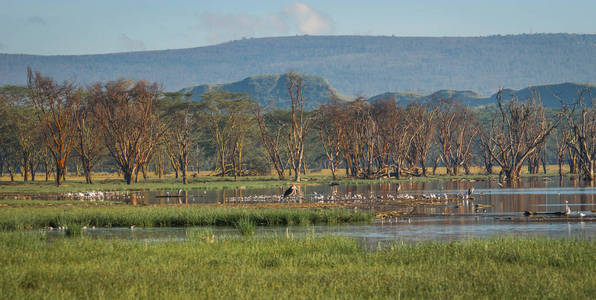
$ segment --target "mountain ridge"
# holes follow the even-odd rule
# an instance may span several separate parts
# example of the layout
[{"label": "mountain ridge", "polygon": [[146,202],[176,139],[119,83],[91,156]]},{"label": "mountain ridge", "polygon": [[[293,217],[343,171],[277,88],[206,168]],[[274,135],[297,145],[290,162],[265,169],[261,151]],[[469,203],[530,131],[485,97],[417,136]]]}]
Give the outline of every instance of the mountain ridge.
[{"label": "mountain ridge", "polygon": [[[276,108],[287,109],[291,106],[286,85],[287,79],[286,74],[267,74],[247,77],[239,81],[222,84],[206,84],[188,87],[179,91],[185,93],[192,93],[192,100],[199,101],[202,94],[220,88],[235,93],[247,93],[261,105]],[[586,99],[588,106],[596,99],[596,85],[590,84],[565,82],[567,83],[549,84],[531,86],[520,89],[503,88],[503,98],[506,102],[514,96],[521,101],[526,101],[532,96],[532,92],[535,90],[544,106],[552,108],[560,107],[559,97],[567,104],[572,104],[577,98],[577,92],[588,89],[589,93],[583,95],[587,98],[591,95],[592,99]],[[442,99],[452,99],[474,107],[497,103],[496,92],[488,96],[484,96],[474,91],[468,90],[450,90],[444,89],[425,95],[409,92],[385,92],[366,99],[371,103],[376,101],[389,100],[396,101],[397,105],[405,106],[413,102],[433,102]],[[305,108],[309,110],[315,109],[333,97],[344,101],[350,101],[354,98],[343,95],[324,78],[320,76],[308,74],[296,74],[303,79],[304,87]]]},{"label": "mountain ridge", "polygon": [[244,39],[210,46],[181,49],[124,52],[111,54],[43,56],[24,54],[0,54],[0,84],[25,84],[27,65],[59,81],[70,80],[83,84],[112,80],[119,78],[144,79],[161,83],[166,90],[175,90],[202,83],[222,83],[238,81],[254,74],[278,74],[290,71],[321,76],[327,79],[339,90],[349,95],[373,95],[392,90],[415,92],[421,94],[448,88],[459,90],[473,90],[487,95],[503,85],[516,89],[544,83],[571,82],[596,82],[596,35],[564,34],[528,34],[520,35],[473,37],[307,36]]}]

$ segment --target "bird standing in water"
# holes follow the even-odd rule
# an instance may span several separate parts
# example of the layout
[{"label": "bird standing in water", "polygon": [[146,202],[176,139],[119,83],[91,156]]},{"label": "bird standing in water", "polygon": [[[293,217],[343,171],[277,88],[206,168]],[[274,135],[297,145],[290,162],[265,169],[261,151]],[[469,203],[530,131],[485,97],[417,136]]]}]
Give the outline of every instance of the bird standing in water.
[{"label": "bird standing in water", "polygon": [[401,187],[400,183],[396,183],[396,192],[400,193],[399,192],[401,191]]},{"label": "bird standing in water", "polygon": [[572,214],[571,213],[571,210],[568,204],[568,202],[566,199],[565,204],[565,213],[563,214],[568,215]]},{"label": "bird standing in water", "polygon": [[296,185],[292,184],[285,192],[283,196],[283,198],[296,195],[297,191],[297,189]]},{"label": "bird standing in water", "polygon": [[467,193],[467,197],[470,198],[471,198],[473,194],[475,189],[474,188],[472,185],[468,190]]}]

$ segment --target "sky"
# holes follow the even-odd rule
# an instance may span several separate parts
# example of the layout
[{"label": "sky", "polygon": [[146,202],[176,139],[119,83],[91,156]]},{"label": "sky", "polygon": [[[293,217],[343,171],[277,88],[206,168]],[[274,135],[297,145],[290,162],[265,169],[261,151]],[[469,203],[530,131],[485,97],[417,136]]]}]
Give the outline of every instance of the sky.
[{"label": "sky", "polygon": [[596,0],[502,0],[496,1],[474,0],[425,0],[409,1],[393,0],[365,1],[339,0],[309,1],[263,0],[241,1],[217,0],[0,0],[0,53],[16,53],[50,55],[72,55],[187,48],[212,45],[238,39],[256,37],[305,35],[460,36],[478,36],[532,33],[569,33],[596,34]]}]

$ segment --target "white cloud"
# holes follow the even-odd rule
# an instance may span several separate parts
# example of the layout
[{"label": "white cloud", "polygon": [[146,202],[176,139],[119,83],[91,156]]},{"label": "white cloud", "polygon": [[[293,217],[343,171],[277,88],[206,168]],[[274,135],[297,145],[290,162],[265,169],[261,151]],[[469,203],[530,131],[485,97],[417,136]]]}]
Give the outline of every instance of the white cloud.
[{"label": "white cloud", "polygon": [[306,4],[301,2],[296,2],[284,9],[284,12],[293,19],[301,33],[314,35],[331,33],[333,30],[333,21],[322,13],[310,7]]},{"label": "white cloud", "polygon": [[311,34],[311,35],[332,33],[334,27],[332,19],[320,12],[301,2],[295,2],[278,12],[265,15],[252,15],[244,13],[233,14],[229,13],[215,13],[207,12],[199,15],[199,25],[190,29],[205,32],[210,43],[218,43],[224,41],[238,39],[245,37],[284,35],[291,33]]},{"label": "white cloud", "polygon": [[142,41],[133,39],[129,37],[125,34],[124,33],[119,36],[118,41],[121,47],[125,50],[133,50],[131,51],[145,50],[146,46]]}]

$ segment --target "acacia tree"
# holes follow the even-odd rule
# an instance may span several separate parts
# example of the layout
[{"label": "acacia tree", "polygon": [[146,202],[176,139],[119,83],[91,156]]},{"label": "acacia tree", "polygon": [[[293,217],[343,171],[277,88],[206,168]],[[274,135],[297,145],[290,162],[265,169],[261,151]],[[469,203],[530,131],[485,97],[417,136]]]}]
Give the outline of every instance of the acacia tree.
[{"label": "acacia tree", "polygon": [[92,171],[98,161],[99,155],[102,149],[101,136],[97,120],[95,118],[96,116],[93,112],[92,104],[88,95],[92,92],[93,88],[90,88],[86,94],[82,94],[74,98],[75,140],[76,142],[74,148],[78,154],[87,184],[93,184]]},{"label": "acacia tree", "polygon": [[337,172],[337,168],[339,164],[339,159],[341,152],[342,139],[345,138],[344,128],[341,123],[342,113],[342,105],[337,99],[334,99],[323,105],[317,110],[315,126],[318,132],[320,140],[329,163],[329,167],[332,173],[332,179],[336,181]]},{"label": "acacia tree", "polygon": [[501,175],[504,175],[508,182],[514,182],[519,179],[521,169],[528,156],[535,152],[542,144],[554,128],[557,126],[561,119],[561,115],[558,116],[555,121],[549,124],[545,120],[544,109],[542,105],[537,99],[536,93],[533,93],[531,98],[525,103],[521,103],[514,97],[506,103],[503,102],[503,90],[501,89],[497,94],[497,100],[499,111],[499,116],[493,120],[489,131],[484,133],[486,137],[493,146],[491,156],[497,164],[501,166]]},{"label": "acacia tree", "polygon": [[458,170],[460,166],[465,166],[471,157],[471,148],[474,138],[478,132],[478,128],[474,122],[472,113],[468,108],[464,107],[459,103],[451,100],[442,100],[439,105],[437,122],[438,130],[437,138],[440,145],[440,153],[449,175],[458,175]]},{"label": "acacia tree", "polygon": [[27,70],[28,78],[28,84],[30,99],[34,102],[44,135],[45,141],[54,159],[56,172],[55,185],[60,185],[65,174],[68,159],[73,145],[74,125],[74,107],[73,109],[74,98],[78,95],[72,83],[57,84],[49,77],[42,76],[38,71],[34,73],[28,66]]},{"label": "acacia tree", "polygon": [[250,127],[252,121],[249,116],[250,109],[253,107],[253,102],[246,94],[238,93],[231,93],[227,91],[219,89],[202,95],[201,102],[206,120],[217,148],[218,161],[221,169],[221,176],[228,174],[228,166],[227,162],[231,162],[232,166],[232,174],[236,179],[240,172],[242,164],[242,156],[245,144],[245,137]]},{"label": "acacia tree", "polygon": [[303,79],[296,73],[287,73],[286,76],[287,80],[286,85],[291,102],[290,119],[290,132],[287,145],[291,163],[294,170],[294,181],[301,181],[301,173],[304,161],[304,149],[305,139],[310,123],[310,117],[305,114],[304,107],[304,96],[303,98],[304,83]]},{"label": "acacia tree", "polygon": [[270,112],[264,115],[263,112],[263,106],[255,105],[253,109],[253,114],[258,125],[262,141],[270,160],[273,165],[280,180],[285,180],[285,161],[283,157],[281,137],[286,136],[281,133],[286,129],[286,125],[281,118],[279,112]]},{"label": "acacia tree", "polygon": [[596,163],[596,112],[593,107],[589,108],[584,104],[583,99],[585,95],[591,96],[588,89],[578,92],[578,99],[572,109],[566,108],[563,110],[569,130],[569,137],[565,139],[568,147],[577,159],[578,168],[583,176],[585,180],[593,181],[595,178],[594,171]]},{"label": "acacia tree", "polygon": [[151,84],[145,81],[134,82],[127,80],[110,81],[105,84],[95,84],[89,90],[89,96],[94,104],[94,113],[97,121],[102,130],[104,143],[110,154],[120,169],[127,184],[131,183],[135,174],[135,182],[138,177],[138,172],[149,159],[154,149],[164,134],[165,130],[155,109],[155,104],[160,94],[160,90],[155,83]]},{"label": "acacia tree", "polygon": [[422,176],[427,176],[426,161],[428,152],[432,143],[432,138],[434,134],[436,125],[434,121],[437,115],[436,108],[432,109],[425,105],[415,103],[408,106],[408,113],[415,121],[410,125],[414,127],[415,136],[412,140],[412,146],[414,157],[413,162],[417,161],[422,169]]},{"label": "acacia tree", "polygon": [[[190,101],[190,94],[175,93],[166,93],[165,96],[173,101],[168,106],[165,117],[168,130],[165,137],[167,141],[168,147],[178,166],[183,180],[183,184],[188,184],[188,176],[187,176],[189,161],[189,155],[192,146],[196,143],[197,137],[196,130],[200,121],[198,114],[199,108],[197,103]],[[175,173],[178,174],[177,168]]]}]

